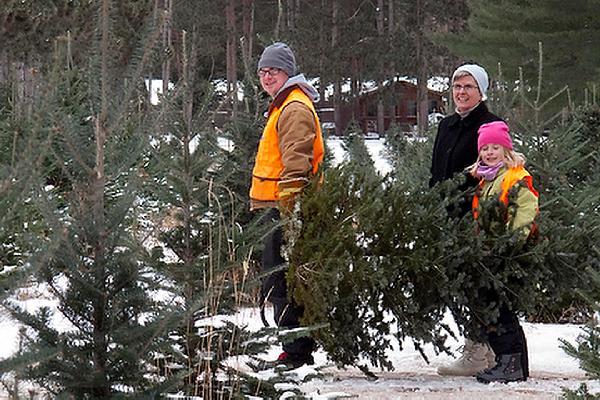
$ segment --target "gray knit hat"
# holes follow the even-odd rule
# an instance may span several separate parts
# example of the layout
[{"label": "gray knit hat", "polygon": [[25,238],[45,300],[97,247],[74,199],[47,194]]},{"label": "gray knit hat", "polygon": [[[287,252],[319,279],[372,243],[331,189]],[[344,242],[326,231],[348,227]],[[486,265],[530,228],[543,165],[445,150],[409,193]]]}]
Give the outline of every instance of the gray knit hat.
[{"label": "gray knit hat", "polygon": [[284,71],[290,77],[296,75],[296,62],[294,54],[287,44],[281,42],[277,42],[265,48],[258,63],[258,69],[265,68],[278,68]]},{"label": "gray knit hat", "polygon": [[458,72],[466,72],[474,78],[478,85],[481,96],[481,100],[484,101],[487,99],[487,92],[489,84],[489,80],[488,75],[485,69],[479,65],[473,64],[465,64],[455,69],[457,70],[453,73],[452,80],[453,82]]}]

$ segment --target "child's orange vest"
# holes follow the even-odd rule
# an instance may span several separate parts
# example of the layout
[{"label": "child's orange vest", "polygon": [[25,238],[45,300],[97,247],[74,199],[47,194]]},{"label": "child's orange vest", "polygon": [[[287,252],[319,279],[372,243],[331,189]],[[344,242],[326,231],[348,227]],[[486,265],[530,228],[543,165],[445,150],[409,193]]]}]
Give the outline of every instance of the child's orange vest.
[{"label": "child's orange vest", "polygon": [[[533,186],[532,176],[525,170],[523,166],[517,166],[519,167],[510,168],[505,175],[501,184],[501,192],[499,196],[499,200],[503,205],[508,206],[508,194],[511,188],[519,181],[524,181],[531,192],[537,197],[539,197],[538,191]],[[481,180],[472,200],[472,211],[475,220],[477,220],[479,215],[479,196],[482,188],[483,188],[485,181]],[[538,230],[537,225],[533,222],[530,230],[529,237],[537,236]]]}]

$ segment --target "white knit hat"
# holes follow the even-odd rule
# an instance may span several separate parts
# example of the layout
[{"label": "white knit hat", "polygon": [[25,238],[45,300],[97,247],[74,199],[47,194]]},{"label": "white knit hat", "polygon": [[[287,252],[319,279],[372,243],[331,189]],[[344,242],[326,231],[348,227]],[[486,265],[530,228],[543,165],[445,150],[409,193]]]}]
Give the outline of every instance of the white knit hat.
[{"label": "white knit hat", "polygon": [[479,65],[473,64],[464,64],[456,69],[452,77],[453,82],[456,76],[460,72],[466,72],[474,78],[477,83],[481,96],[481,100],[484,101],[487,99],[487,92],[489,85],[489,80],[488,75],[485,69]]}]

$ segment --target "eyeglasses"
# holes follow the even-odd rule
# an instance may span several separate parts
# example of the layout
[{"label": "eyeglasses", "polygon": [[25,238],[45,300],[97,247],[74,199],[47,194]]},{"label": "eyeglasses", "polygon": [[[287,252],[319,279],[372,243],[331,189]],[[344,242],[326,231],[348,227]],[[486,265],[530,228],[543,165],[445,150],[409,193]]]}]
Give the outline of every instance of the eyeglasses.
[{"label": "eyeglasses", "polygon": [[262,69],[258,70],[258,76],[262,78],[268,75],[272,77],[274,77],[278,75],[282,70],[278,68],[270,68],[268,69]]},{"label": "eyeglasses", "polygon": [[453,90],[457,92],[461,90],[463,90],[467,92],[470,92],[476,89],[478,89],[478,87],[473,85],[467,84],[468,85],[453,84],[452,87]]}]

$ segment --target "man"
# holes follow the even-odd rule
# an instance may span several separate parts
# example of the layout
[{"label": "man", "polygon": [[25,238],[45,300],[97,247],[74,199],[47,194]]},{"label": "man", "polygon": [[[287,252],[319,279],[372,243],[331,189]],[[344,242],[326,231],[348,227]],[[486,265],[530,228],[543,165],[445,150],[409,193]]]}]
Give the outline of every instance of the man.
[{"label": "man", "polygon": [[[318,92],[301,74],[297,74],[295,57],[292,51],[286,44],[277,42],[265,48],[258,63],[258,73],[262,87],[272,98],[265,127],[259,144],[254,167],[250,192],[251,210],[268,209],[266,215],[269,222],[278,222],[281,217],[280,210],[287,215],[293,207],[294,199],[317,172],[324,155],[324,148],[320,125],[313,103],[319,100]],[[279,327],[292,328],[299,326],[299,320],[304,310],[288,300],[286,271],[279,269],[265,277],[262,287],[263,296],[273,304],[275,319]],[[283,344],[283,351],[276,362],[295,368],[305,364],[314,364],[312,353],[315,346],[314,340],[307,336]],[[262,270],[267,272],[282,266],[286,262],[280,253],[284,237],[282,227],[278,226],[265,237],[262,258]]]},{"label": "man", "polygon": [[[458,174],[464,174],[466,180],[456,189],[465,192],[477,185],[477,181],[469,174],[465,172],[467,168],[476,162],[478,154],[477,145],[479,127],[483,124],[501,119],[489,111],[485,103],[489,81],[488,74],[481,66],[473,64],[466,64],[457,68],[452,77],[451,84],[452,96],[456,107],[455,113],[443,119],[439,124],[432,155],[431,176],[429,183],[431,188],[438,183],[451,178]],[[473,376],[487,368],[491,368],[495,365],[494,354],[487,343],[478,343],[466,337],[461,357],[450,364],[438,367],[438,374],[443,375]],[[471,211],[471,198],[465,198],[458,204],[448,206],[448,212],[451,217],[462,217]],[[525,360],[523,368],[528,376],[528,370]],[[524,336],[521,331],[516,333],[524,341]]]}]

